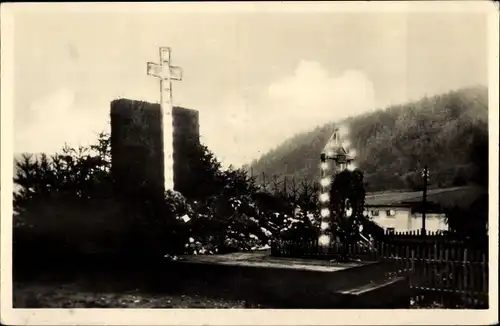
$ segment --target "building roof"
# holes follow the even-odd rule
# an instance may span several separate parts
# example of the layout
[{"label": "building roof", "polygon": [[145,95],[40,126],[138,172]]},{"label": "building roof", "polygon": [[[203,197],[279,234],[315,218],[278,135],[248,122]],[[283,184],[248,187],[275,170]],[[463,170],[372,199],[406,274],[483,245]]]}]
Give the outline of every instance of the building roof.
[{"label": "building roof", "polygon": [[[427,195],[427,199],[429,206],[450,207],[455,206],[464,207],[469,206],[486,191],[477,186],[465,186],[463,187],[440,188],[434,189],[429,189]],[[387,192],[382,192],[368,193],[365,198],[365,206],[370,207],[406,207],[415,208],[421,205],[423,195],[422,191],[389,191]]]},{"label": "building roof", "polygon": [[348,148],[345,147],[338,128],[335,128],[333,133],[328,140],[322,152],[322,153],[327,155],[330,159],[335,158],[340,156],[344,156],[347,161],[353,161],[354,157]]}]

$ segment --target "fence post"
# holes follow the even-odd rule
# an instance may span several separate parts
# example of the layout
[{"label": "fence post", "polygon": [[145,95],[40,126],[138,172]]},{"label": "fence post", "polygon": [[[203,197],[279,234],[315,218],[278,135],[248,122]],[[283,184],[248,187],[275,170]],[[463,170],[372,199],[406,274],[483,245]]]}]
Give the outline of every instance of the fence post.
[{"label": "fence post", "polygon": [[489,290],[488,281],[488,262],[487,262],[485,253],[483,253],[482,256],[482,261],[481,265],[482,269],[482,281],[483,285],[482,287],[482,291],[486,298],[488,298],[488,288]]},{"label": "fence post", "polygon": [[456,292],[460,293],[461,289],[460,287],[461,283],[458,279],[459,278],[457,266],[457,251],[455,248],[451,248],[451,267],[452,273],[451,271],[452,279],[451,277],[452,285],[452,289],[455,289]]},{"label": "fence post", "polygon": [[475,278],[477,277],[479,273],[477,273],[477,251],[473,249],[469,258],[470,266],[469,270],[470,274],[470,287],[471,291],[474,291],[474,298],[477,299],[477,293],[480,292],[476,290]]},{"label": "fence post", "polygon": [[411,287],[412,291],[415,286],[415,275],[416,271],[415,264],[415,250],[413,247],[411,250],[411,261],[410,259],[411,266],[411,270],[409,282],[410,284],[410,289]]},{"label": "fence post", "polygon": [[393,243],[391,246],[391,253],[393,265],[393,269],[392,273],[397,272],[399,268],[399,257],[396,244]]},{"label": "fence post", "polygon": [[445,263],[443,263],[444,258],[443,260],[444,249],[441,245],[439,248],[439,278],[438,282],[440,303],[445,306],[445,301],[443,289],[444,285],[443,284],[443,271],[446,267]]},{"label": "fence post", "polygon": [[278,189],[277,175],[275,173],[273,176],[273,189],[274,195],[278,195],[279,192]]},{"label": "fence post", "polygon": [[430,287],[430,280],[429,273],[430,275],[429,268],[430,263],[429,265],[430,259],[430,251],[428,247],[429,246],[424,245],[423,249],[424,255],[423,254],[424,264],[424,279],[425,283],[424,283],[426,288]]},{"label": "fence post", "polygon": [[[447,247],[445,251],[445,282],[444,287],[446,290],[450,290],[450,282],[451,284],[450,275],[451,264],[450,259],[450,249]],[[449,293],[448,291],[447,294]],[[448,295],[447,298],[449,297]]]},{"label": "fence post", "polygon": [[437,286],[438,266],[438,257],[437,244],[436,240],[434,240],[432,266],[432,274],[433,272],[432,279],[432,287],[434,290],[436,294],[437,292]]},{"label": "fence post", "polygon": [[381,250],[380,255],[381,259],[385,259],[385,253],[386,249],[385,251],[386,244],[385,242],[381,242]]},{"label": "fence post", "polygon": [[409,247],[407,244],[405,247],[405,253],[404,257],[405,259],[404,263],[405,267],[405,276],[408,276],[410,272],[410,252]]},{"label": "fence post", "polygon": [[464,249],[463,266],[463,285],[464,297],[468,304],[469,297],[468,284],[467,280],[468,276],[468,263],[467,258],[468,260],[468,255],[467,248]]}]

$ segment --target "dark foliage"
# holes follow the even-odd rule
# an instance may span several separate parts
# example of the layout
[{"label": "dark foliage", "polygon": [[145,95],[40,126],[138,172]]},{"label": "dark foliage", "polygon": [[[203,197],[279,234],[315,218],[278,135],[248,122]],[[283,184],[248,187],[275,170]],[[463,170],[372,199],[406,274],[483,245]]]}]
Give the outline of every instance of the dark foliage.
[{"label": "dark foliage", "polygon": [[31,204],[56,197],[62,200],[73,200],[77,199],[86,200],[110,197],[112,192],[112,181],[110,175],[110,142],[108,134],[102,133],[98,135],[97,143],[88,147],[80,147],[76,149],[65,145],[61,153],[48,157],[45,153],[36,158],[30,154],[23,154],[20,159],[15,160],[15,168],[14,183],[19,189],[14,195],[14,210],[19,213],[27,209]]},{"label": "dark foliage", "polygon": [[489,216],[488,207],[488,193],[485,193],[474,201],[471,206],[466,208],[455,206],[447,209],[446,213],[447,219],[450,229],[460,236],[469,240],[473,243],[479,245],[487,246],[488,220]]},{"label": "dark foliage", "polygon": [[364,207],[365,193],[363,182],[363,173],[359,170],[352,171],[345,170],[336,175],[332,182],[330,193],[330,208],[333,224],[342,243],[351,244],[356,243],[359,239],[359,227],[362,223]]},{"label": "dark foliage", "polygon": [[341,248],[341,259],[346,260],[349,258],[346,250],[347,246],[357,244],[361,239],[360,235],[363,230],[366,232],[370,231],[374,231],[372,227],[364,230],[364,226],[369,223],[363,215],[364,211],[365,191],[363,180],[363,173],[358,169],[351,172],[347,170],[339,172],[332,181],[330,193],[331,226],[336,232],[334,233],[343,245]]}]

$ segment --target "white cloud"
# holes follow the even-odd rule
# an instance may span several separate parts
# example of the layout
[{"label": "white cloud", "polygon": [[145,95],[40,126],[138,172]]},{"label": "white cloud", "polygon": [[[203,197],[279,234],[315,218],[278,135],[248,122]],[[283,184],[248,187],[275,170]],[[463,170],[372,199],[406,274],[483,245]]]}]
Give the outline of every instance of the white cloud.
[{"label": "white cloud", "polygon": [[16,121],[15,147],[14,152],[38,152],[53,153],[59,151],[66,142],[71,146],[88,145],[96,140],[96,133],[106,129],[106,117],[96,117],[95,113],[75,107],[75,92],[67,88],[60,88],[42,98],[32,102],[29,110],[35,115],[29,125],[23,125],[21,121]]},{"label": "white cloud", "polygon": [[373,84],[363,71],[351,70],[345,70],[340,76],[333,76],[318,62],[301,60],[294,73],[271,84],[268,89],[269,107],[266,120],[276,121],[275,126],[275,139],[267,138],[267,147],[272,148],[291,136],[297,133],[311,130],[317,126],[333,121],[337,121],[342,119],[376,109],[375,94]]},{"label": "white cloud", "polygon": [[246,103],[243,98],[227,100],[222,106],[221,115],[207,114],[201,114],[202,133],[209,146],[223,162],[233,163],[237,165],[249,162],[265,153],[296,133],[310,130],[322,124],[362,113],[376,108],[373,84],[363,72],[352,70],[345,71],[339,76],[331,76],[326,69],[316,62],[306,61],[301,61],[293,73],[270,84],[258,103]]},{"label": "white cloud", "polygon": [[354,70],[346,70],[339,76],[330,76],[327,70],[317,62],[312,61],[301,61],[293,74],[271,84],[269,88],[269,96],[272,103],[272,112],[278,116],[288,116],[289,123],[296,129],[306,130],[316,125],[335,120],[341,119],[375,109],[375,96],[373,84],[363,72]]}]

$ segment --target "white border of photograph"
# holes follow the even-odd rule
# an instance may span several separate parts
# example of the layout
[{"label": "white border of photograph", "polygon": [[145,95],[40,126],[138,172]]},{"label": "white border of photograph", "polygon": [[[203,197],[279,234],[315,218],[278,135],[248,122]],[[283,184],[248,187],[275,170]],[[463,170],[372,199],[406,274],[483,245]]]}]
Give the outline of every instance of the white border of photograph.
[{"label": "white border of photograph", "polygon": [[[0,315],[2,324],[45,325],[167,325],[336,325],[423,325],[468,324],[473,325],[498,323],[498,133],[499,54],[498,50],[499,34],[499,15],[498,6],[489,1],[450,1],[402,2],[323,2],[193,3],[68,3],[27,4],[3,3],[1,9],[1,173],[1,308]],[[31,10],[95,12],[104,10],[110,12],[133,11],[137,14],[165,10],[210,12],[227,11],[253,11],[328,12],[407,12],[411,11],[440,12],[483,12],[489,16],[489,101],[490,161],[489,169],[490,185],[490,271],[489,275],[490,293],[490,310],[435,310],[431,309],[413,310],[311,310],[235,309],[227,310],[205,309],[12,309],[12,219],[13,105],[13,32],[16,12]]]}]

